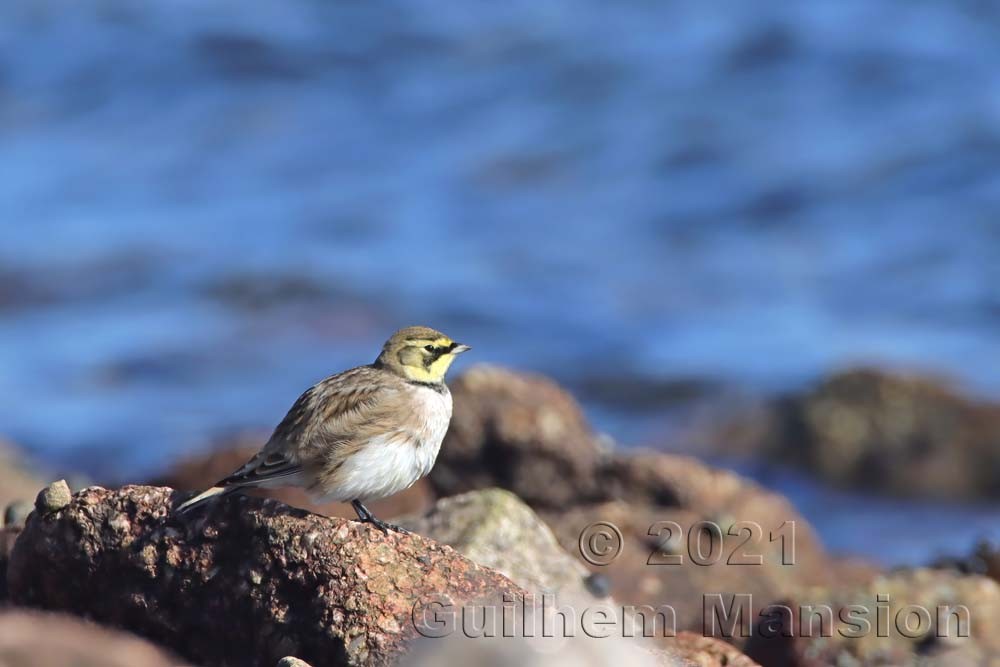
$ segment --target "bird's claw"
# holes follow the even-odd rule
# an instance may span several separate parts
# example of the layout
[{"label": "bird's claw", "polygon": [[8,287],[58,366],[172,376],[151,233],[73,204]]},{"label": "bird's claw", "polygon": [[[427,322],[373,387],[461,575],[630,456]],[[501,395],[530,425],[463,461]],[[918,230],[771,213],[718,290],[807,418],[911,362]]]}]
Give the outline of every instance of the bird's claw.
[{"label": "bird's claw", "polygon": [[373,516],[367,521],[386,534],[390,532],[395,532],[406,535],[412,534],[410,531],[398,525],[383,521]]}]

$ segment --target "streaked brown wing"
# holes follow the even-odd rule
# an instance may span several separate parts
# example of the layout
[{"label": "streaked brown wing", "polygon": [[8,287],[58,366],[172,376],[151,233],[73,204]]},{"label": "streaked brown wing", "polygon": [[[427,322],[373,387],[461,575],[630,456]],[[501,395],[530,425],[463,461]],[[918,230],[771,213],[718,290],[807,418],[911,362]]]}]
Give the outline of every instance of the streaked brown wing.
[{"label": "streaked brown wing", "polygon": [[283,455],[276,453],[265,457],[262,453],[255,456],[242,467],[231,475],[216,483],[215,486],[223,487],[236,485],[247,486],[258,485],[263,482],[274,480],[294,475],[302,471],[302,466],[296,462],[287,460]]},{"label": "streaked brown wing", "polygon": [[378,395],[384,387],[368,376],[376,371],[370,367],[359,367],[327,378],[304,392],[296,401],[276,428],[264,448],[233,474],[218,482],[216,486],[252,486],[297,474],[326,447],[336,446],[337,437],[331,437],[331,433],[342,433],[346,437],[367,420],[365,413],[378,403]]}]

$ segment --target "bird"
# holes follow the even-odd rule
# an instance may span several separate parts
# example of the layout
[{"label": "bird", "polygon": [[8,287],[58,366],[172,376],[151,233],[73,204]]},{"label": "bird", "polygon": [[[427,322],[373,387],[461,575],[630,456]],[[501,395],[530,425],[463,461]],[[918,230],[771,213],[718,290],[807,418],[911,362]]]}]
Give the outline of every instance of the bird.
[{"label": "bird", "polygon": [[378,519],[363,503],[401,492],[431,471],[452,416],[452,398],[444,377],[457,356],[472,348],[426,326],[411,326],[398,330],[388,339],[374,363],[353,368],[323,379],[300,395],[260,451],[230,475],[177,507],[177,512],[185,514],[216,498],[244,489],[259,487],[296,486],[305,488],[317,502],[350,502],[360,521],[371,524],[383,532],[409,532],[398,526]]}]

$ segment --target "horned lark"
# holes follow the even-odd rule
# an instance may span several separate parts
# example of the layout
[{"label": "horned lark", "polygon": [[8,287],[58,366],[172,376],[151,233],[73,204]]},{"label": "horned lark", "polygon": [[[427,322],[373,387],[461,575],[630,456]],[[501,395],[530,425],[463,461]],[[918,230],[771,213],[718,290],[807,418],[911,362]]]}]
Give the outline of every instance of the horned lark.
[{"label": "horned lark", "polygon": [[452,415],[452,398],[443,378],[456,356],[470,349],[431,328],[415,326],[396,331],[384,346],[375,362],[328,377],[304,392],[293,405],[259,453],[231,475],[178,507],[178,511],[188,511],[215,497],[248,487],[302,486],[320,501],[350,501],[362,522],[370,522],[383,531],[403,529],[376,518],[362,502],[386,497],[407,488],[431,470]]}]

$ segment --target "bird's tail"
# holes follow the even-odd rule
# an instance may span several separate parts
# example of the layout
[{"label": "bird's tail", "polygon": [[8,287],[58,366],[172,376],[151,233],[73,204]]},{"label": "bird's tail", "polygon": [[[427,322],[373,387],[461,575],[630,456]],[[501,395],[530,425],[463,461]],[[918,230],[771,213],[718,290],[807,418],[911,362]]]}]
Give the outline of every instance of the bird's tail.
[{"label": "bird's tail", "polygon": [[235,486],[228,486],[224,487],[214,486],[186,501],[177,507],[175,511],[179,513],[186,513],[195,509],[205,504],[215,498],[237,491],[241,487]]}]

